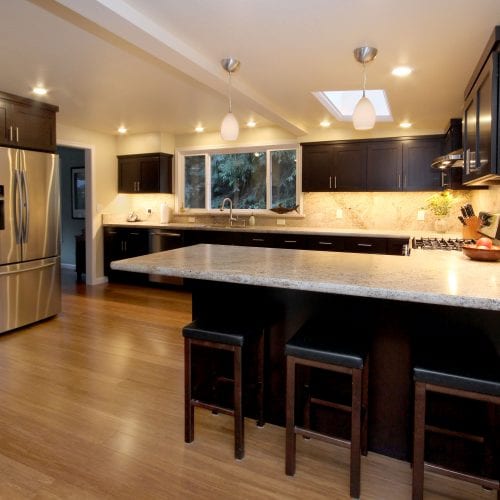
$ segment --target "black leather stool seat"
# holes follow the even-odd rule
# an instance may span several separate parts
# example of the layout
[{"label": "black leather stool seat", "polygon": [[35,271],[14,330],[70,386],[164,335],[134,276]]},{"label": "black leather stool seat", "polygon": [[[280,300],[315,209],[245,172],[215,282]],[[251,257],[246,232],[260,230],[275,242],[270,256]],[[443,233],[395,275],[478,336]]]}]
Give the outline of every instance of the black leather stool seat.
[{"label": "black leather stool seat", "polygon": [[233,345],[242,346],[248,338],[262,333],[262,328],[257,325],[239,324],[237,329],[234,324],[226,322],[210,322],[195,320],[183,328],[183,336],[194,339]]},{"label": "black leather stool seat", "polygon": [[323,321],[307,322],[287,343],[285,347],[285,354],[290,356],[337,365],[353,368],[362,368],[364,361],[368,352],[368,344],[364,338],[355,332],[349,333],[335,331]]},{"label": "black leather stool seat", "polygon": [[495,345],[482,335],[459,335],[449,337],[445,340],[438,341],[434,340],[418,351],[415,357],[414,372],[414,380],[447,387],[496,396],[500,396],[500,356],[496,351]]}]

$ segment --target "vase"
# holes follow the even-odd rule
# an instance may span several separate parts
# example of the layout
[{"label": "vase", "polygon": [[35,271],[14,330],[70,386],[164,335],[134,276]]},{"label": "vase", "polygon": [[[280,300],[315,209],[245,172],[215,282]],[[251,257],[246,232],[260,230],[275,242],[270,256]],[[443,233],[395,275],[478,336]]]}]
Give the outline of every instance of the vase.
[{"label": "vase", "polygon": [[434,227],[436,232],[439,233],[445,233],[447,229],[448,225],[446,219],[440,218],[439,218],[435,220]]}]

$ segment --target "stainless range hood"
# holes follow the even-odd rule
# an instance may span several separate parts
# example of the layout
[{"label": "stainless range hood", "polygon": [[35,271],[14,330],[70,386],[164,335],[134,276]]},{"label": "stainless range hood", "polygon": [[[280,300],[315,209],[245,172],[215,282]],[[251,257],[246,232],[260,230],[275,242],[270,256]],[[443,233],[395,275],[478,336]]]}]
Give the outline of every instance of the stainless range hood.
[{"label": "stainless range hood", "polygon": [[451,167],[463,167],[463,149],[457,149],[445,155],[437,157],[433,160],[431,164],[432,168],[439,169],[443,169]]}]

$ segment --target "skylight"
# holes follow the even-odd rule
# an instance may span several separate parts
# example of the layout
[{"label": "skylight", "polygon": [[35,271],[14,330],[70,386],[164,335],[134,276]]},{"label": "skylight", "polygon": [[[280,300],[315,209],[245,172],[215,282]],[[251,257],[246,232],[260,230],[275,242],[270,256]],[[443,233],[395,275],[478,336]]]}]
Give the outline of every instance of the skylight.
[{"label": "skylight", "polygon": [[[321,91],[313,92],[313,95],[321,102],[336,119],[340,121],[351,121],[355,106],[362,96],[362,90],[346,90],[344,91]],[[366,97],[372,102],[375,109],[377,121],[384,122],[394,121],[393,119],[385,91],[381,90],[365,90]]]}]

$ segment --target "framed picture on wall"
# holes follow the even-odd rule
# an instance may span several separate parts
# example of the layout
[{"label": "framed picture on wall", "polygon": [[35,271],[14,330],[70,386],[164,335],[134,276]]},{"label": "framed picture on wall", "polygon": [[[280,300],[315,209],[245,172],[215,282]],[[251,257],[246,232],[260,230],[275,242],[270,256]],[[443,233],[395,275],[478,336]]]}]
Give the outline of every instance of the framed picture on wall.
[{"label": "framed picture on wall", "polygon": [[85,167],[71,167],[71,188],[72,210],[72,218],[77,219],[85,219]]}]

